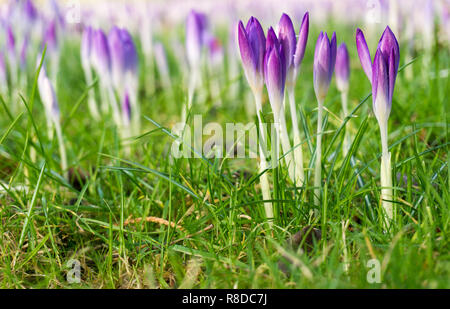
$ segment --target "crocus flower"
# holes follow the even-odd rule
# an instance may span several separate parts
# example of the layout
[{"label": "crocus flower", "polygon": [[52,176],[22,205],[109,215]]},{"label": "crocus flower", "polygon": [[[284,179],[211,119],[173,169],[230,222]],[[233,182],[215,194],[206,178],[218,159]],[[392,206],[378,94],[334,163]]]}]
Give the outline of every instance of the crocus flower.
[{"label": "crocus flower", "polygon": [[191,10],[187,18],[186,23],[186,45],[187,57],[191,68],[195,68],[199,65],[203,47],[204,45],[204,39],[207,23],[206,17],[205,15],[194,10]]},{"label": "crocus flower", "polygon": [[264,60],[264,72],[265,80],[270,102],[274,115],[279,116],[280,109],[283,102],[286,78],[286,63],[283,45],[280,44],[273,29],[269,27],[266,44],[266,52]]},{"label": "crocus flower", "polygon": [[296,45],[296,36],[293,24],[290,18],[287,14],[283,14],[279,22],[278,27],[278,36],[280,44],[283,46],[284,55],[286,68],[286,71],[293,69],[294,56]]},{"label": "crocus flower", "polygon": [[380,130],[382,148],[381,167],[380,175],[382,190],[381,189],[382,201],[382,205],[387,218],[386,227],[388,227],[393,217],[393,206],[391,201],[393,196],[392,191],[392,173],[390,155],[388,147],[388,120],[391,108],[394,88],[400,60],[399,46],[396,38],[389,27],[386,28],[379,42],[373,63],[371,61],[370,53],[363,34],[361,30],[357,28],[356,39],[357,49],[362,66],[372,85],[372,90],[373,110],[379,124]]},{"label": "crocus flower", "polygon": [[111,56],[113,79],[116,85],[116,86],[121,84],[126,74],[137,74],[138,58],[136,48],[132,38],[128,31],[125,29],[121,29],[117,27],[113,27],[110,32],[108,38]]},{"label": "crocus flower", "polygon": [[297,43],[296,35],[293,24],[290,18],[287,14],[283,14],[278,25],[279,31],[278,37],[280,42],[283,46],[284,52],[284,56],[286,60],[286,69],[287,73],[286,82],[289,99],[294,135],[294,143],[296,146],[294,153],[295,161],[294,165],[296,176],[296,183],[302,185],[304,180],[303,157],[301,142],[300,131],[298,125],[297,110],[295,102],[294,90],[299,68],[304,56],[309,30],[309,15],[307,11],[303,18],[299,33],[299,38]]},{"label": "crocus flower", "polygon": [[345,43],[342,43],[337,49],[335,69],[336,73],[336,79],[337,87],[340,92],[347,92],[349,85],[349,80],[350,68],[348,51]]},{"label": "crocus flower", "polygon": [[245,29],[241,20],[238,25],[238,40],[244,71],[249,84],[253,91],[261,92],[264,84],[264,78],[263,74],[264,66],[264,57],[266,42],[264,32],[257,18],[251,17],[248,22]]},{"label": "crocus flower", "polygon": [[[243,66],[246,77],[255,98],[256,111],[261,135],[259,144],[260,154],[259,170],[261,174],[260,179],[262,195],[264,200],[271,200],[270,186],[267,172],[268,164],[265,149],[266,145],[262,145],[267,141],[266,132],[261,120],[262,106],[262,93],[264,82],[264,72],[266,41],[264,32],[257,18],[251,17],[244,28],[242,21],[238,22],[237,37]],[[264,205],[266,217],[270,220],[268,225],[272,225],[273,213],[273,205],[269,202],[265,202]]]},{"label": "crocus flower", "polygon": [[398,43],[396,38],[389,27],[387,26],[380,39],[373,64],[372,64],[370,53],[362,31],[357,28],[356,39],[357,48],[361,64],[369,80],[372,84],[372,95],[374,112],[379,122],[381,121],[386,122],[389,116],[394,88],[399,65],[400,56]]},{"label": "crocus flower", "polygon": [[301,26],[300,27],[298,39],[296,49],[294,55],[294,68],[298,68],[304,57],[309,31],[309,12],[306,12],[302,20]]},{"label": "crocus flower", "polygon": [[111,66],[110,51],[109,47],[108,40],[105,34],[101,29],[96,29],[98,30],[94,30],[92,40],[92,62],[95,69],[102,79],[103,78],[109,81],[109,75],[111,71]]},{"label": "crocus flower", "polygon": [[336,35],[334,32],[330,42],[326,33],[321,32],[319,36],[316,44],[314,60],[314,89],[317,97],[319,101],[321,100],[323,101],[326,96],[331,80],[335,65],[337,44],[336,41]]},{"label": "crocus flower", "polygon": [[337,43],[336,42],[336,35],[334,32],[330,42],[326,33],[321,32],[318,38],[316,45],[314,59],[314,66],[313,70],[314,78],[314,88],[318,103],[317,141],[316,150],[316,156],[314,180],[315,192],[315,205],[318,206],[320,201],[321,174],[322,138],[322,117],[324,100],[328,91],[332,76],[335,67]]},{"label": "crocus flower", "polygon": [[293,87],[295,82],[298,67],[299,67],[304,57],[308,37],[309,27],[309,13],[305,12],[299,32],[299,38],[297,43],[296,35],[293,24],[290,18],[287,14],[283,14],[278,25],[278,39],[283,46],[286,65],[287,77],[287,83]]}]

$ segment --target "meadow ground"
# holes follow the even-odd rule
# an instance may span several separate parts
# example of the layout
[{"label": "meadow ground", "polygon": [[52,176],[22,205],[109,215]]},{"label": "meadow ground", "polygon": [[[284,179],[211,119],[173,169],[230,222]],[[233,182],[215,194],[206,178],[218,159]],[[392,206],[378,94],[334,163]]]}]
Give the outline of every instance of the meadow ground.
[{"label": "meadow ground", "polygon": [[[450,218],[448,136],[449,50],[436,44],[429,58],[419,53],[410,65],[399,73],[389,123],[389,144],[393,159],[396,219],[389,232],[384,230],[379,214],[379,160],[380,154],[379,129],[372,112],[371,87],[360,66],[354,42],[354,29],[336,27],[339,42],[346,41],[351,56],[350,105],[353,116],[348,121],[352,139],[351,157],[342,156],[343,127],[340,97],[333,80],[325,105],[328,110],[325,125],[323,161],[323,198],[319,208],[314,207],[312,177],[302,189],[292,185],[283,166],[270,172],[276,217],[273,230],[269,229],[265,219],[255,159],[218,159],[192,158],[168,159],[173,139],[165,130],[178,121],[186,98],[182,74],[173,54],[168,53],[175,98],[173,99],[157,80],[155,93],[148,92],[145,72],[141,70],[141,97],[143,134],[125,141],[120,140],[112,121],[94,122],[87,111],[86,88],[80,63],[78,42],[68,42],[64,47],[57,89],[69,162],[72,168],[69,183],[61,177],[57,141],[49,138],[42,105],[33,88],[34,75],[30,72],[28,89],[20,89],[23,100],[17,95],[2,102],[0,122],[0,178],[2,185],[0,196],[0,287],[5,288],[364,288],[450,288],[449,222]],[[192,114],[203,114],[205,121],[248,123],[257,119],[249,114],[246,105],[254,106],[245,78],[242,73],[236,83],[239,88],[236,97],[230,97],[232,83],[221,83],[221,106],[209,97],[194,105]],[[313,48],[319,29],[312,29],[296,91],[304,143],[305,163],[314,154],[317,109],[312,80]],[[74,283],[66,278],[78,260],[82,281]],[[269,123],[272,116],[265,97],[264,115]],[[35,160],[30,159],[30,148],[36,152]],[[403,47],[400,67],[405,64]],[[380,272],[379,281],[375,272],[378,264]],[[125,151],[123,144],[129,144],[130,152]]]}]

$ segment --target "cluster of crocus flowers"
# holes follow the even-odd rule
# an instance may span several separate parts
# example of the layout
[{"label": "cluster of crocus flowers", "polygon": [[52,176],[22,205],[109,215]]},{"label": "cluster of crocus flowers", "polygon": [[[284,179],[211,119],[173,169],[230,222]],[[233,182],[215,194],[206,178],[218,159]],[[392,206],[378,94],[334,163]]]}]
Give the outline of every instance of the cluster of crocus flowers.
[{"label": "cluster of crocus flowers", "polygon": [[297,185],[303,185],[305,178],[303,164],[303,156],[297,111],[295,100],[295,93],[294,91],[301,63],[304,57],[309,31],[309,14],[307,11],[302,20],[297,41],[296,35],[292,21],[287,14],[283,14],[279,23],[278,37],[280,42],[283,46],[286,65],[286,89],[289,100],[294,139],[294,160],[295,158],[293,169],[295,166],[295,178]]},{"label": "cluster of crocus flowers", "polygon": [[388,121],[391,109],[393,95],[396,78],[398,71],[400,57],[399,46],[395,36],[389,27],[386,27],[379,41],[373,62],[363,33],[360,29],[357,29],[356,36],[356,44],[360,61],[365,73],[372,85],[372,90],[373,110],[380,128],[382,150],[380,180],[381,178],[381,194],[382,204],[386,220],[385,221],[387,228],[393,218],[393,195],[392,184],[391,155],[388,148]]},{"label": "cluster of crocus flowers", "polygon": [[330,84],[335,66],[337,48],[336,35],[334,32],[330,41],[327,34],[327,33],[320,32],[315,48],[313,73],[314,75],[314,89],[318,103],[317,137],[316,150],[315,154],[316,158],[315,165],[314,183],[315,191],[315,204],[319,205],[320,201],[321,187],[322,149],[322,138],[323,130],[322,126],[323,118],[324,102],[329,89]]},{"label": "cluster of crocus flowers", "polygon": [[[261,116],[262,112],[262,92],[265,83],[273,115],[275,128],[277,134],[272,142],[272,160],[278,160],[278,143],[281,143],[289,176],[293,183],[302,185],[304,181],[303,158],[300,142],[300,136],[293,93],[299,67],[304,55],[307,40],[309,23],[307,12],[302,22],[298,43],[292,22],[288,15],[283,14],[279,24],[278,37],[271,26],[267,33],[267,40],[259,21],[252,16],[245,27],[241,21],[238,25],[238,41],[244,70],[247,80],[254,95],[260,131],[260,159],[261,185],[264,200],[270,200],[269,182],[266,171],[268,167],[266,148],[268,140]],[[286,84],[289,88],[291,109],[294,131],[294,142],[296,147],[293,152],[290,141],[285,118],[285,98]],[[272,218],[273,214],[272,204],[265,202],[266,218]]]},{"label": "cluster of crocus flowers", "polygon": [[[122,131],[124,137],[128,137],[132,134],[137,134],[140,130],[140,115],[137,95],[138,91],[138,57],[136,48],[130,33],[125,29],[113,27],[107,36],[101,29],[94,29],[90,27],[86,27],[83,33],[81,47],[82,65],[85,73],[85,77],[88,84],[92,83],[93,79],[92,74],[93,69],[99,78],[100,90],[102,102],[101,108],[103,113],[107,113],[110,109],[117,127]],[[98,117],[99,114],[95,100],[95,92],[89,91],[89,107],[91,112],[94,117]]]},{"label": "cluster of crocus flowers", "polygon": [[[265,201],[264,205],[266,216],[269,220],[273,219],[273,207],[271,202],[266,202],[271,200],[270,187],[269,180],[267,172],[268,166],[266,150],[263,145],[267,140],[267,135],[261,118],[262,110],[262,99],[264,83],[264,68],[270,59],[265,58],[266,40],[264,32],[257,18],[251,17],[247,23],[245,29],[241,20],[238,25],[238,40],[244,71],[248,82],[254,96],[255,101],[260,133],[260,141],[259,145],[260,151],[260,162],[259,167],[261,175],[260,179],[262,195]],[[278,50],[273,52],[276,53],[270,61],[274,63],[280,60],[274,58],[280,54]],[[273,82],[278,83],[278,81]]]}]

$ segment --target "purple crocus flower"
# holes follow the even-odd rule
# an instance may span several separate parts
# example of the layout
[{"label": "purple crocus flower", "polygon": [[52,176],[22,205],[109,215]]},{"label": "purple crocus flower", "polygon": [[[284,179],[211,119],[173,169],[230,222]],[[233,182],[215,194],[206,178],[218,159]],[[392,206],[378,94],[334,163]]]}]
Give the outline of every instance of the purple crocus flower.
[{"label": "purple crocus flower", "polygon": [[104,32],[100,29],[94,30],[93,34],[92,51],[92,61],[95,68],[100,76],[104,78],[108,79],[111,69],[111,65],[110,52],[107,38]]},{"label": "purple crocus flower", "polygon": [[108,38],[111,57],[112,71],[113,81],[116,88],[122,92],[125,82],[130,78],[137,80],[138,58],[136,47],[130,34],[126,29],[121,29],[117,27],[113,27],[110,32]]},{"label": "purple crocus flower", "polygon": [[319,101],[323,101],[328,91],[335,65],[337,44],[336,41],[336,35],[334,32],[330,42],[326,33],[321,32],[319,36],[316,44],[314,60],[314,89],[317,97]]},{"label": "purple crocus flower", "polygon": [[345,43],[342,43],[337,49],[335,69],[336,71],[336,79],[337,87],[339,91],[344,92],[348,91],[349,83],[350,67],[348,51]]},{"label": "purple crocus flower", "polygon": [[278,36],[280,44],[283,46],[284,54],[285,59],[286,69],[289,70],[294,61],[294,55],[296,47],[296,36],[293,24],[290,18],[287,14],[283,13],[278,25]]},{"label": "purple crocus flower", "polygon": [[286,63],[283,44],[282,46],[278,40],[273,29],[269,27],[266,44],[266,52],[264,60],[264,71],[265,81],[270,101],[274,114],[278,115],[283,101],[286,78]]},{"label": "purple crocus flower", "polygon": [[303,59],[306,47],[308,37],[309,27],[309,13],[307,12],[304,16],[302,22],[299,33],[299,39],[297,43],[296,35],[293,24],[290,18],[287,14],[283,14],[279,22],[278,27],[278,38],[280,42],[283,46],[284,52],[284,56],[286,60],[286,64],[287,78],[288,82],[292,86],[295,81],[296,73],[299,66]]},{"label": "purple crocus flower", "polygon": [[259,22],[255,17],[251,17],[248,22],[245,29],[241,20],[238,25],[238,40],[240,52],[244,69],[244,71],[250,86],[254,92],[261,92],[264,84],[264,77],[263,73],[264,69],[264,57],[266,42],[264,32]]},{"label": "purple crocus flower", "polygon": [[137,50],[132,37],[130,33],[125,29],[122,29],[121,32],[122,45],[123,49],[124,61],[124,66],[123,68],[125,73],[129,72],[133,74],[137,74],[138,66],[138,57]]},{"label": "purple crocus flower", "polygon": [[357,28],[356,39],[357,48],[361,64],[369,80],[372,84],[372,95],[374,112],[379,122],[384,122],[388,119],[390,112],[395,82],[398,71],[400,57],[399,46],[395,36],[389,27],[387,26],[380,39],[373,63],[371,61],[371,56],[362,31]]},{"label": "purple crocus flower", "polygon": [[199,64],[204,44],[204,38],[206,30],[207,22],[205,15],[194,10],[191,10],[187,18],[186,23],[186,45],[187,57],[191,68],[196,68]]}]

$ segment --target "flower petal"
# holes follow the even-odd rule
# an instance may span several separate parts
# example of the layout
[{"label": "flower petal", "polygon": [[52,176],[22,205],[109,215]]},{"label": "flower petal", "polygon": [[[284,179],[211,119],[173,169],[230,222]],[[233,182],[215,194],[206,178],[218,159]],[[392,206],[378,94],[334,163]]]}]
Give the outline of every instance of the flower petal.
[{"label": "flower petal", "polygon": [[363,33],[358,27],[356,34],[356,44],[359,58],[364,71],[370,82],[372,82],[372,65],[370,53]]}]

